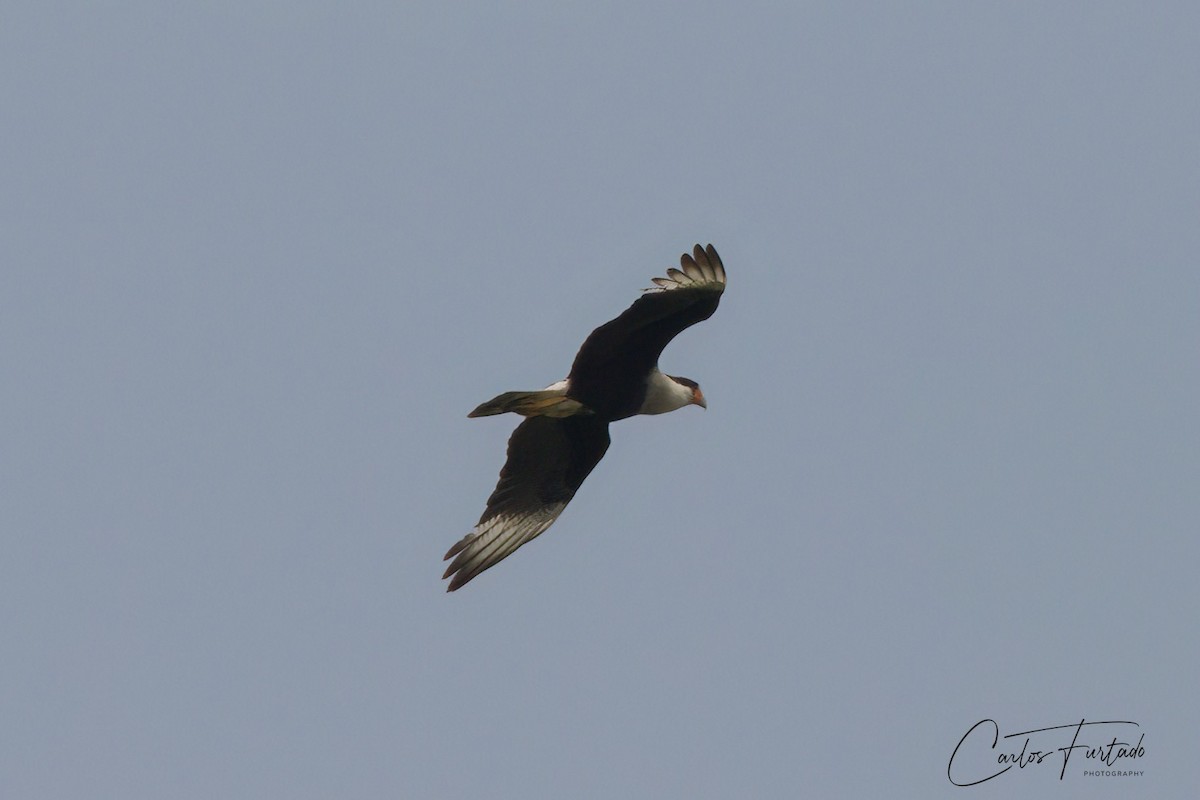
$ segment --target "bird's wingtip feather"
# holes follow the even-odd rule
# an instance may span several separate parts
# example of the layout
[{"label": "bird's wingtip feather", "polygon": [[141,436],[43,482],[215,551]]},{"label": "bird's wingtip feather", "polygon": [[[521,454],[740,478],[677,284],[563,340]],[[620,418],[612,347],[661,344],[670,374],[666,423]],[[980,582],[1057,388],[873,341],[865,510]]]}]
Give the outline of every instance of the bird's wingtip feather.
[{"label": "bird's wingtip feather", "polygon": [[680,258],[680,268],[667,268],[667,277],[658,277],[650,279],[654,285],[643,291],[653,293],[683,289],[698,289],[723,291],[726,281],[726,275],[720,257],[711,243],[705,246],[696,243],[691,254],[684,252]]}]

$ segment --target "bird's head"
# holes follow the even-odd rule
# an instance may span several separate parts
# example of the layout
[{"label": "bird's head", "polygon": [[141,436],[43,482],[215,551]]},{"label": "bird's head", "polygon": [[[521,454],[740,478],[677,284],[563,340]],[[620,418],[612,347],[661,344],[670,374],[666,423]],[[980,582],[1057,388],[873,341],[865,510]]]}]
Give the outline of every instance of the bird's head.
[{"label": "bird's head", "polygon": [[704,395],[697,382],[688,378],[673,376],[669,376],[672,380],[691,391],[691,398],[686,404],[696,405],[706,409],[707,407]]}]

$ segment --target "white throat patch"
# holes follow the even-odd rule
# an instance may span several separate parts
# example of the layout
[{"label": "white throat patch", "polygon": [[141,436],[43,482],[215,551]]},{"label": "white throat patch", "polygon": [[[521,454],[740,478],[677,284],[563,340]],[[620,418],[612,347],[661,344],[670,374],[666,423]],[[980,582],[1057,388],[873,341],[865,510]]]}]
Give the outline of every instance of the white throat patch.
[{"label": "white throat patch", "polygon": [[678,383],[656,368],[650,375],[647,381],[647,393],[638,414],[660,414],[676,410],[692,403],[694,395],[692,388]]}]

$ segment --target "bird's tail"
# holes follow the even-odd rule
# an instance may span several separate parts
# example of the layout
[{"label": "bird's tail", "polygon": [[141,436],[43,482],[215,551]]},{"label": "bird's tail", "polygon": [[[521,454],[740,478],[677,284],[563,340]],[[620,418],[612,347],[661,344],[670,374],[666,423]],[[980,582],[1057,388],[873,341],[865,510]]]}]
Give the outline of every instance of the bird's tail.
[{"label": "bird's tail", "polygon": [[556,387],[535,391],[512,391],[504,393],[480,405],[467,415],[471,418],[513,412],[527,417],[540,416],[558,418],[591,413],[583,404],[566,396],[565,389]]}]

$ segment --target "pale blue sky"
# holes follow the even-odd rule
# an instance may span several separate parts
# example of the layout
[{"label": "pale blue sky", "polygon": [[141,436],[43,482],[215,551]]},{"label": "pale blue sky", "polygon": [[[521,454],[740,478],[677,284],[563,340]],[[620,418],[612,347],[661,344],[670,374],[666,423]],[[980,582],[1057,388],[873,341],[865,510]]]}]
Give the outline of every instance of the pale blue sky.
[{"label": "pale blue sky", "polygon": [[[0,793],[6,797],[261,798],[1187,797],[1196,795],[1196,591],[1200,408],[1200,11],[1190,4],[605,4],[17,3],[6,6],[0,26],[4,280],[0,298],[0,638]],[[718,314],[668,347],[661,366],[701,382],[710,407],[616,424],[611,450],[551,532],[452,596],[443,593],[441,554],[474,524],[495,481],[514,419],[465,419],[483,399],[563,378],[579,343],[698,241],[720,249],[731,281]],[[1007,733],[1092,719],[1136,720],[1145,735],[1140,777],[1086,778],[1084,758],[1030,766],[968,790],[949,784],[946,763],[963,733],[990,717]]]}]

